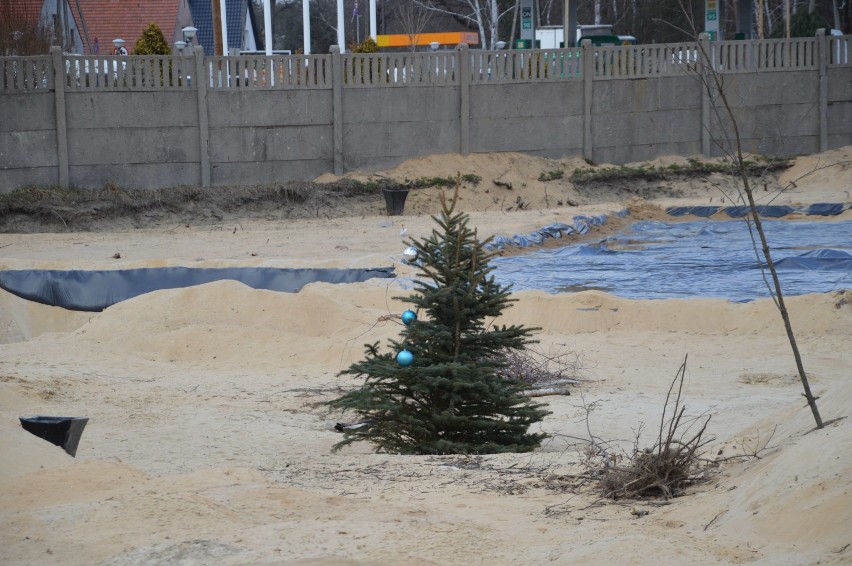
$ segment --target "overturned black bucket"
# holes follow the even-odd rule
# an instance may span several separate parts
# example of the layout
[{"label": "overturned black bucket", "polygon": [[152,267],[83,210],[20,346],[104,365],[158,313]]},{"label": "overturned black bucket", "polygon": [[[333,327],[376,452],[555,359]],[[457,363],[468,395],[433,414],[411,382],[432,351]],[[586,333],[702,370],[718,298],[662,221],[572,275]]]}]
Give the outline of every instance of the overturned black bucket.
[{"label": "overturned black bucket", "polygon": [[406,199],[410,189],[404,188],[396,188],[394,189],[383,189],[383,193],[385,198],[387,213],[389,216],[396,215],[401,215],[403,212]]},{"label": "overturned black bucket", "polygon": [[79,441],[83,431],[89,419],[85,417],[64,417],[42,416],[33,416],[31,417],[19,417],[22,427],[29,432],[62,448],[71,456],[75,457]]}]

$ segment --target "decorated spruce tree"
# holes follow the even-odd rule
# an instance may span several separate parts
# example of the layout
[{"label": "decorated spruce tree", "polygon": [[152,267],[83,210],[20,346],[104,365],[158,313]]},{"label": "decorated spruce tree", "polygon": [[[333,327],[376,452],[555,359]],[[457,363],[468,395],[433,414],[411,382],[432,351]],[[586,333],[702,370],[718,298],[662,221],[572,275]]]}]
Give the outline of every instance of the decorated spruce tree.
[{"label": "decorated spruce tree", "polygon": [[420,266],[413,296],[399,298],[414,305],[401,316],[405,326],[399,340],[391,340],[389,351],[381,352],[378,343],[367,345],[365,359],[341,372],[366,378],[362,386],[330,402],[332,408],[348,410],[357,415],[362,426],[344,428],[344,439],[336,445],[335,450],[360,439],[374,443],[379,451],[409,454],[428,454],[522,452],[535,449],[546,435],[528,432],[529,426],[541,420],[548,412],[523,394],[524,384],[500,376],[499,371],[506,365],[506,352],[524,348],[533,329],[520,326],[491,326],[492,321],[514,300],[509,297],[510,287],[496,283],[488,263],[492,255],[469,227],[467,214],[454,212],[456,196],[449,203],[442,195],[442,213],[434,218],[439,226],[427,239],[410,242],[417,252]]}]

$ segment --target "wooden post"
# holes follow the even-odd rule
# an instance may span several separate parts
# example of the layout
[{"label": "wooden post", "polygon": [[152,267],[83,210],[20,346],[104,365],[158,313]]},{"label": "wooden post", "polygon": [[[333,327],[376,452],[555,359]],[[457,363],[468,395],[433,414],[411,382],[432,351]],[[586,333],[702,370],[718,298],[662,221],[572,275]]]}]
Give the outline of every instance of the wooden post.
[{"label": "wooden post", "polygon": [[819,151],[824,152],[829,149],[828,138],[828,117],[827,113],[828,99],[828,81],[827,66],[829,55],[829,46],[825,28],[817,29],[816,35],[818,66],[818,112],[819,134]]},{"label": "wooden post", "polygon": [[702,103],[701,112],[701,139],[702,155],[706,158],[711,157],[711,105],[710,94],[708,90],[710,82],[709,75],[713,70],[711,66],[713,62],[710,51],[712,47],[708,33],[700,33],[698,39],[701,46],[699,59],[700,65],[698,71],[703,74],[703,80],[701,84],[701,99]]},{"label": "wooden post", "polygon": [[210,187],[212,182],[211,176],[210,143],[207,89],[208,76],[205,71],[203,46],[198,45],[194,47],[195,61],[194,81],[197,95],[200,161],[201,186]]},{"label": "wooden post", "polygon": [[69,168],[66,111],[65,104],[65,67],[61,47],[53,46],[50,50],[53,69],[54,85],[54,97],[56,126],[58,181],[61,188],[65,189],[69,188]]},{"label": "wooden post", "polygon": [[211,0],[213,19],[214,43],[214,55],[226,55],[223,51],[222,23],[219,0]]},{"label": "wooden post", "polygon": [[584,89],[583,148],[583,158],[588,162],[593,163],[593,148],[592,111],[593,83],[595,70],[594,51],[590,39],[583,39],[581,42],[581,61],[582,69],[581,73],[583,81]]},{"label": "wooden post", "polygon": [[333,140],[334,162],[334,174],[340,176],[344,174],[343,131],[343,98],[342,94],[343,80],[343,73],[341,51],[340,47],[333,45],[330,49],[332,64],[333,112]]},{"label": "wooden post", "polygon": [[468,44],[462,43],[458,47],[456,56],[459,57],[459,66],[460,112],[460,146],[459,150],[462,155],[468,155],[470,150],[470,53]]}]

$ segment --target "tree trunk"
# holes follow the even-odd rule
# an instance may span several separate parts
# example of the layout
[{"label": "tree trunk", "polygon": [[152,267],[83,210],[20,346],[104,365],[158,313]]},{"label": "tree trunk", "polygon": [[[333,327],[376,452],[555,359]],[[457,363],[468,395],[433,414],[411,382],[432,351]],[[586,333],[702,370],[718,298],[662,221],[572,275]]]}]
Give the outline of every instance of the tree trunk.
[{"label": "tree trunk", "polygon": [[[815,419],[816,426],[819,430],[824,427],[816,402],[816,398],[812,394],[795,337],[788,311],[785,304],[781,286],[759,215],[749,180],[742,151],[741,137],[737,120],[727,97],[725,87],[716,69],[709,68],[704,71],[712,77],[713,83],[705,82],[705,87],[710,91],[714,87],[730,120],[734,133],[734,138],[736,153],[732,155],[746,194],[752,218],[761,243],[762,252],[771,275],[775,294],[776,305],[780,312],[791,348],[793,352],[795,362],[804,391],[804,395]],[[710,60],[709,54],[704,51],[703,43],[699,41],[705,62]],[[712,92],[709,93],[712,101]]]}]

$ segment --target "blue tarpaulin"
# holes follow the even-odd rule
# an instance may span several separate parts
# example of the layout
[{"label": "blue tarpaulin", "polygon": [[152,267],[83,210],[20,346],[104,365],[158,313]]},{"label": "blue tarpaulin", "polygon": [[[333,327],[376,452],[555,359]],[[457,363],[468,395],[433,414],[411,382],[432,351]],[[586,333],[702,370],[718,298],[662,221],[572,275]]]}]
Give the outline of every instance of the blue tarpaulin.
[{"label": "blue tarpaulin", "polygon": [[[629,298],[649,299],[664,298],[718,297],[736,301],[747,301],[770,296],[758,263],[747,224],[742,221],[700,221],[686,222],[638,222],[622,233],[593,244],[576,244],[549,250],[542,249],[523,256],[494,258],[495,276],[500,283],[512,283],[514,290],[538,289],[552,293],[596,289]],[[852,221],[826,222],[765,220],[764,226],[784,293],[790,296],[852,287]]]},{"label": "blue tarpaulin", "polygon": [[394,278],[394,268],[353,269],[295,269],[273,268],[204,268],[168,267],[119,270],[91,271],[73,270],[10,270],[0,272],[0,288],[26,299],[45,304],[74,310],[99,312],[115,303],[152,291],[187,287],[222,280],[236,280],[253,288],[286,292],[297,292],[305,285],[315,282],[344,283],[360,282],[373,278]]},{"label": "blue tarpaulin", "polygon": [[[606,223],[609,215],[600,215],[594,216],[578,215],[573,217],[573,224],[555,223],[528,234],[517,234],[510,237],[504,236],[495,236],[485,247],[489,249],[504,249],[511,246],[524,247],[540,246],[548,238],[560,238],[576,234],[587,234],[592,226],[601,226]],[[625,217],[628,213],[627,209],[616,213],[617,216]]]},{"label": "blue tarpaulin", "polygon": [[[844,210],[852,206],[841,203],[816,203],[803,208],[785,205],[757,205],[758,216],[770,218],[781,218],[791,214],[817,215],[824,216],[841,214]],[[691,215],[706,218],[723,211],[730,218],[742,218],[749,214],[750,210],[748,206],[732,206],[726,207],[705,205],[703,206],[686,206],[670,207],[665,210],[669,215],[677,217]]]},{"label": "blue tarpaulin", "polygon": [[[795,207],[788,206],[758,205],[756,208],[759,216],[771,218],[780,218],[788,215],[796,211]],[[727,207],[723,209],[726,214],[733,218],[740,218],[744,217],[750,213],[750,206],[735,206],[733,207]]]},{"label": "blue tarpaulin", "polygon": [[[555,223],[528,234],[518,234],[511,236],[496,236],[485,247],[489,249],[504,249],[508,247],[528,247],[539,246],[548,238],[560,238],[576,234],[583,235],[589,232],[591,226],[601,226],[607,222],[608,215],[587,216],[578,215],[573,217],[573,224]],[[785,205],[757,205],[758,215],[765,218],[781,218],[792,214],[815,215],[825,216],[838,215],[851,206],[841,203],[816,203],[803,208]],[[731,218],[745,218],[751,210],[748,206],[720,206],[702,205],[700,206],[688,206],[670,207],[665,210],[669,215],[675,217],[693,216],[708,218],[720,212]],[[614,214],[620,217],[627,217],[629,213],[626,209]]]},{"label": "blue tarpaulin", "polygon": [[811,215],[834,216],[841,214],[847,206],[841,203],[815,203],[806,208],[806,214]]},{"label": "blue tarpaulin", "polygon": [[691,215],[702,217],[708,217],[717,213],[722,207],[718,206],[694,206],[690,207],[684,206],[679,207],[670,207],[666,210],[669,215],[677,217]]}]

